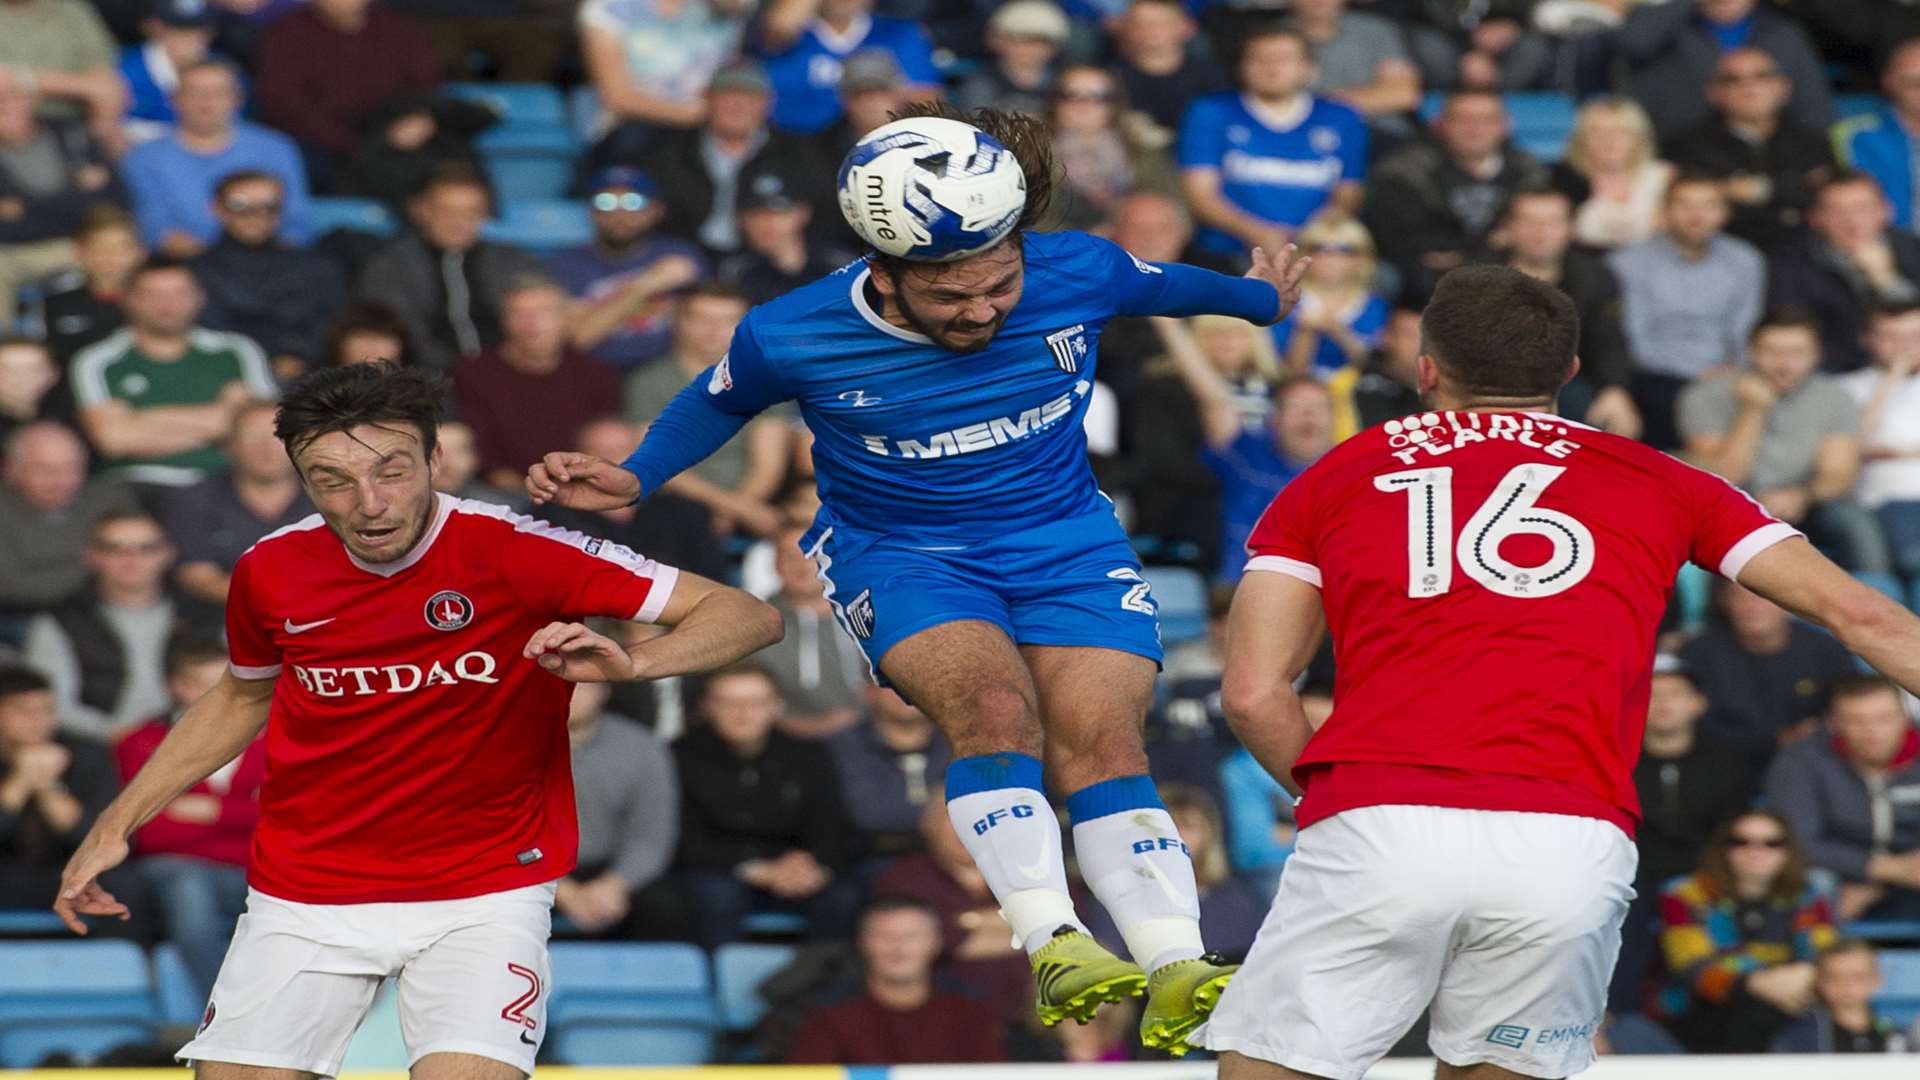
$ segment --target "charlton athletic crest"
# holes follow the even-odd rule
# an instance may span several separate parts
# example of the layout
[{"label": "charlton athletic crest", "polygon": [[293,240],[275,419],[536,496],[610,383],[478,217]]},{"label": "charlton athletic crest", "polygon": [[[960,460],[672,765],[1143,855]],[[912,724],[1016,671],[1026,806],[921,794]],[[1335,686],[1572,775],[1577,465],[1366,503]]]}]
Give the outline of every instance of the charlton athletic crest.
[{"label": "charlton athletic crest", "polygon": [[472,602],[460,592],[444,590],[434,594],[427,602],[424,613],[427,622],[436,629],[443,631],[459,630],[469,624],[475,611]]}]

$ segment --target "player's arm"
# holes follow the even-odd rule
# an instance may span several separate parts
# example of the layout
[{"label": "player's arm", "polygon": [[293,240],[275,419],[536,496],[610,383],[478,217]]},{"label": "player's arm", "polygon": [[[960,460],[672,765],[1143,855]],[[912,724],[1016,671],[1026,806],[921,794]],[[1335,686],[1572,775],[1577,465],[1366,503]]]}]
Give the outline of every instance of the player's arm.
[{"label": "player's arm", "polygon": [[1116,314],[1140,317],[1159,315],[1183,317],[1204,314],[1229,315],[1266,327],[1286,317],[1299,301],[1302,282],[1310,260],[1300,255],[1292,244],[1273,254],[1258,246],[1252,249],[1252,265],[1244,276],[1237,277],[1179,263],[1150,263],[1139,259],[1109,241],[1095,239],[1106,255],[1110,290]]},{"label": "player's arm", "polygon": [[1293,685],[1317,652],[1325,626],[1319,589],[1296,575],[1249,568],[1236,591],[1228,618],[1225,670],[1221,692],[1223,709],[1233,730],[1255,759],[1293,795],[1301,792],[1291,775],[1294,764],[1313,732]]},{"label": "player's arm", "polygon": [[1910,692],[1920,693],[1920,618],[1877,590],[1862,583],[1821,554],[1804,538],[1796,537],[1776,543],[1752,557],[1736,575],[1737,582],[1795,614],[1832,632],[1847,648]]},{"label": "player's arm", "polygon": [[1860,470],[1861,461],[1860,442],[1854,435],[1833,433],[1823,437],[1818,447],[1809,487],[1812,498],[1821,502],[1844,498],[1852,492]]},{"label": "player's arm", "polygon": [[777,610],[744,591],[681,571],[667,585],[672,591],[654,621],[671,627],[668,633],[624,646],[578,622],[554,622],[536,632],[527,643],[522,654],[558,676],[574,682],[646,680],[713,670],[782,640],[785,626]]},{"label": "player's arm", "polygon": [[88,933],[78,914],[128,916],[127,908],[98,885],[96,877],[127,859],[131,835],[185,791],[240,755],[266,725],[276,679],[244,679],[229,670],[215,687],[186,710],[142,768],[99,817],[64,870],[54,910],[74,933]]}]

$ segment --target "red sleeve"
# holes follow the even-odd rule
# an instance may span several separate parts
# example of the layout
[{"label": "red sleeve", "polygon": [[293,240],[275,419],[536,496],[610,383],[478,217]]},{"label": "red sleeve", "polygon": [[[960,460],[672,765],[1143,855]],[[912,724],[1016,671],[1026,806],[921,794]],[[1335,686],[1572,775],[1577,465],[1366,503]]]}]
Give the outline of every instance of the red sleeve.
[{"label": "red sleeve", "polygon": [[1713,474],[1675,460],[1671,462],[1685,493],[1691,516],[1688,526],[1690,561],[1729,579],[1737,579],[1739,573],[1755,555],[1778,542],[1802,535],[1796,528],[1771,516],[1749,495]]},{"label": "red sleeve", "polygon": [[257,548],[241,557],[234,567],[226,607],[226,626],[231,671],[239,678],[258,680],[278,677],[282,666],[282,654],[263,616],[256,607],[251,580],[258,562]]},{"label": "red sleeve", "polygon": [[660,618],[680,574],[676,568],[655,562],[625,546],[523,516],[512,521],[513,530],[501,554],[502,565],[515,568],[509,579],[525,603],[547,617],[573,619],[597,615],[650,624]]},{"label": "red sleeve", "polygon": [[1319,588],[1323,584],[1318,559],[1315,525],[1319,518],[1311,506],[1310,472],[1287,484],[1262,515],[1249,537],[1246,570],[1285,573]]}]

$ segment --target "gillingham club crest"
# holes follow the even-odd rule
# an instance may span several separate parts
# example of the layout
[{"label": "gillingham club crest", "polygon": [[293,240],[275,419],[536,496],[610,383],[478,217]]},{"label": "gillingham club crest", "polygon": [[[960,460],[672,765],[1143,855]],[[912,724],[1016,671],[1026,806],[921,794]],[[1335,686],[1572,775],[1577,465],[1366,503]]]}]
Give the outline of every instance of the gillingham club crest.
[{"label": "gillingham club crest", "polygon": [[427,622],[436,629],[443,631],[454,631],[467,626],[473,617],[474,607],[470,599],[457,591],[443,590],[434,594],[425,605],[424,613]]}]

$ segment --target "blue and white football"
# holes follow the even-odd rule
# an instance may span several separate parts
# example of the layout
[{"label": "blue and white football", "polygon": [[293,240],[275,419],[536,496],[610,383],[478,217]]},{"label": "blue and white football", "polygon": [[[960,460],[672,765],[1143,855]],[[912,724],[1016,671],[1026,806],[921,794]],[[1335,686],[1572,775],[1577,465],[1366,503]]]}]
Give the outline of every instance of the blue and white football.
[{"label": "blue and white football", "polygon": [[857,234],[876,251],[913,261],[942,262],[957,260],[990,248],[1015,228],[1026,205],[1026,179],[1018,161],[1008,149],[985,132],[964,122],[938,117],[913,117],[884,124],[857,142],[840,165],[837,191],[843,215]]}]

